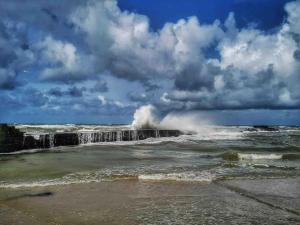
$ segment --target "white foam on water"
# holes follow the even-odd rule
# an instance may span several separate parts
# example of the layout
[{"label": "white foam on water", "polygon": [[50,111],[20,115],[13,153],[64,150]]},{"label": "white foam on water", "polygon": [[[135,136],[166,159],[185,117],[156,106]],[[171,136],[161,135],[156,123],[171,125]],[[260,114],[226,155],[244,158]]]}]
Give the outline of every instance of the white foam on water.
[{"label": "white foam on water", "polygon": [[26,182],[11,184],[0,184],[0,188],[10,188],[14,189],[23,188],[44,187],[50,186],[65,185],[75,184],[86,183],[97,182],[101,182],[98,180],[91,180],[87,181],[85,180],[69,181],[65,181],[57,179],[58,180],[54,179],[55,180],[50,180],[31,182]]},{"label": "white foam on water", "polygon": [[13,152],[1,153],[0,154],[1,155],[13,155],[26,154],[30,154],[31,152],[31,154],[35,153],[42,152],[49,150],[50,149],[30,149],[28,150],[22,150]]},{"label": "white foam on water", "polygon": [[139,172],[131,169],[125,170],[120,168],[113,170],[107,169],[96,171],[90,171],[80,172],[68,174],[62,177],[53,179],[41,180],[27,182],[23,182],[11,183],[0,182],[0,188],[11,188],[15,189],[20,188],[45,187],[50,186],[66,185],[75,184],[98,183],[98,182],[122,180],[159,181],[169,181],[192,182],[212,182],[215,178],[217,174],[217,171],[211,171],[207,170],[203,171],[191,171],[171,173],[168,172],[164,173],[162,172],[150,174],[145,173],[142,171]]},{"label": "white foam on water", "polygon": [[102,131],[124,129],[129,129],[132,127],[129,125],[77,125],[73,124],[53,125],[36,125],[18,124],[20,125],[15,125],[16,129],[19,129],[26,132],[32,133],[36,132],[37,133],[53,131],[58,132],[64,132],[91,131]]},{"label": "white foam on water", "polygon": [[260,154],[248,153],[250,154],[244,153],[238,153],[238,155],[239,159],[244,160],[277,160],[282,159],[282,154]]},{"label": "white foam on water", "polygon": [[100,171],[92,171],[80,172],[68,174],[60,178],[51,179],[45,180],[41,180],[29,182],[10,183],[0,182],[0,188],[25,188],[40,187],[55,186],[62,185],[79,184],[94,183],[106,181],[121,180],[133,179],[137,179],[137,177],[133,175],[129,174],[121,173],[120,171],[115,172],[110,170],[102,170]]},{"label": "white foam on water", "polygon": [[163,142],[185,143],[195,143],[198,141],[222,140],[237,140],[242,139],[245,137],[242,133],[237,130],[233,130],[228,131],[224,130],[221,131],[210,128],[210,131],[205,132],[201,133],[191,134],[187,134],[181,135],[177,137],[169,137],[149,138],[144,140],[130,141],[123,141],[109,142],[87,143],[83,145],[90,145],[88,146],[97,145],[131,145],[148,144],[146,145],[165,143]]},{"label": "white foam on water", "polygon": [[203,171],[201,172],[193,172],[173,173],[169,173],[165,174],[163,173],[151,174],[147,174],[139,175],[138,178],[139,180],[150,181],[173,181],[192,182],[211,182],[214,180],[215,176],[215,175],[207,171]]},{"label": "white foam on water", "polygon": [[64,129],[75,128],[76,126],[75,124],[71,124],[55,125],[38,125],[22,124],[18,124],[20,125],[16,125],[14,126],[18,129],[31,129],[29,128],[36,129]]}]

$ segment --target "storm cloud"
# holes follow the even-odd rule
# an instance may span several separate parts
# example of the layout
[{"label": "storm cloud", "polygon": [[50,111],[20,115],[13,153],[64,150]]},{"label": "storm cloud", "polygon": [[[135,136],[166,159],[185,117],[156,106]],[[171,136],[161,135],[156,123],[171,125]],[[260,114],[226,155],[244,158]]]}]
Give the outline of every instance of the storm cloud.
[{"label": "storm cloud", "polygon": [[[167,22],[159,29],[152,29],[150,17],[121,9],[116,0],[64,1],[63,5],[50,1],[37,1],[26,0],[21,6],[16,0],[0,2],[0,13],[2,18],[0,24],[0,94],[2,100],[12,106],[22,105],[22,100],[33,101],[32,106],[58,110],[68,106],[78,111],[88,108],[95,113],[106,113],[122,111],[132,112],[134,108],[146,103],[154,104],[163,111],[184,110],[235,110],[258,109],[300,109],[300,0],[290,2],[285,5],[286,19],[282,18],[282,24],[271,30],[261,30],[253,26],[238,27],[234,13],[230,13],[225,21],[216,20],[211,23],[203,23],[195,16],[180,19],[176,22]],[[12,97],[11,91],[15,91],[16,98]]]}]

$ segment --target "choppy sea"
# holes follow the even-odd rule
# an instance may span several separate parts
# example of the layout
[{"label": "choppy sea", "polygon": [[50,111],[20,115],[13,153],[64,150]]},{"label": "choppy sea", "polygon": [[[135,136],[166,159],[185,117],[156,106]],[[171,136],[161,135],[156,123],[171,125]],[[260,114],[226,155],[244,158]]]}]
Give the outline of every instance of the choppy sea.
[{"label": "choppy sea", "polygon": [[[58,185],[65,185],[77,183],[84,183],[110,181],[125,179],[184,182],[210,182],[221,179],[249,178],[251,179],[262,178],[300,177],[300,127],[277,126],[271,131],[244,126],[204,126],[196,133],[175,137],[146,139],[141,141],[101,143],[95,144],[86,144],[74,147],[58,147],[47,150],[28,150],[10,154],[0,154],[0,188],[15,188]],[[17,128],[27,132],[67,131],[113,129],[125,129],[129,126],[63,125],[18,125]]]}]

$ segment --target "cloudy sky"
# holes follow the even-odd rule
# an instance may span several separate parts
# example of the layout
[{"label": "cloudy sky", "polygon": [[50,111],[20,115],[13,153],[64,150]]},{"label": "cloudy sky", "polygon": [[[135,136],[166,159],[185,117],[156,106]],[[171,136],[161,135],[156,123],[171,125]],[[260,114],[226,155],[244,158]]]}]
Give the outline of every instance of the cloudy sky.
[{"label": "cloudy sky", "polygon": [[153,0],[149,1],[131,0],[0,0],[0,122],[21,123],[130,123],[135,110],[142,105],[153,104],[162,116],[172,112],[188,113],[192,112],[208,116],[219,124],[300,124],[300,1],[278,0]]}]

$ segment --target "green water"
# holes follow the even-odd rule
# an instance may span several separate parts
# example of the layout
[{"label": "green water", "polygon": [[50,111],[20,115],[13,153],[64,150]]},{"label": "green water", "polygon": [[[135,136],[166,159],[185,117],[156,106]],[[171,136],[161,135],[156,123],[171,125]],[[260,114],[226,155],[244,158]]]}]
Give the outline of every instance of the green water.
[{"label": "green water", "polygon": [[298,128],[289,129],[283,128],[278,132],[246,132],[240,127],[224,127],[213,134],[200,135],[187,135],[176,138],[167,138],[159,140],[147,140],[143,142],[123,143],[108,143],[101,145],[86,145],[75,147],[68,147],[51,149],[47,151],[27,154],[0,155],[0,187],[7,188],[11,187],[59,185],[72,183],[97,182],[122,178],[129,178],[157,180],[192,181],[199,182],[203,181],[208,182],[220,179],[230,179],[238,177],[294,177],[300,175],[300,153],[299,142],[300,132]]}]

